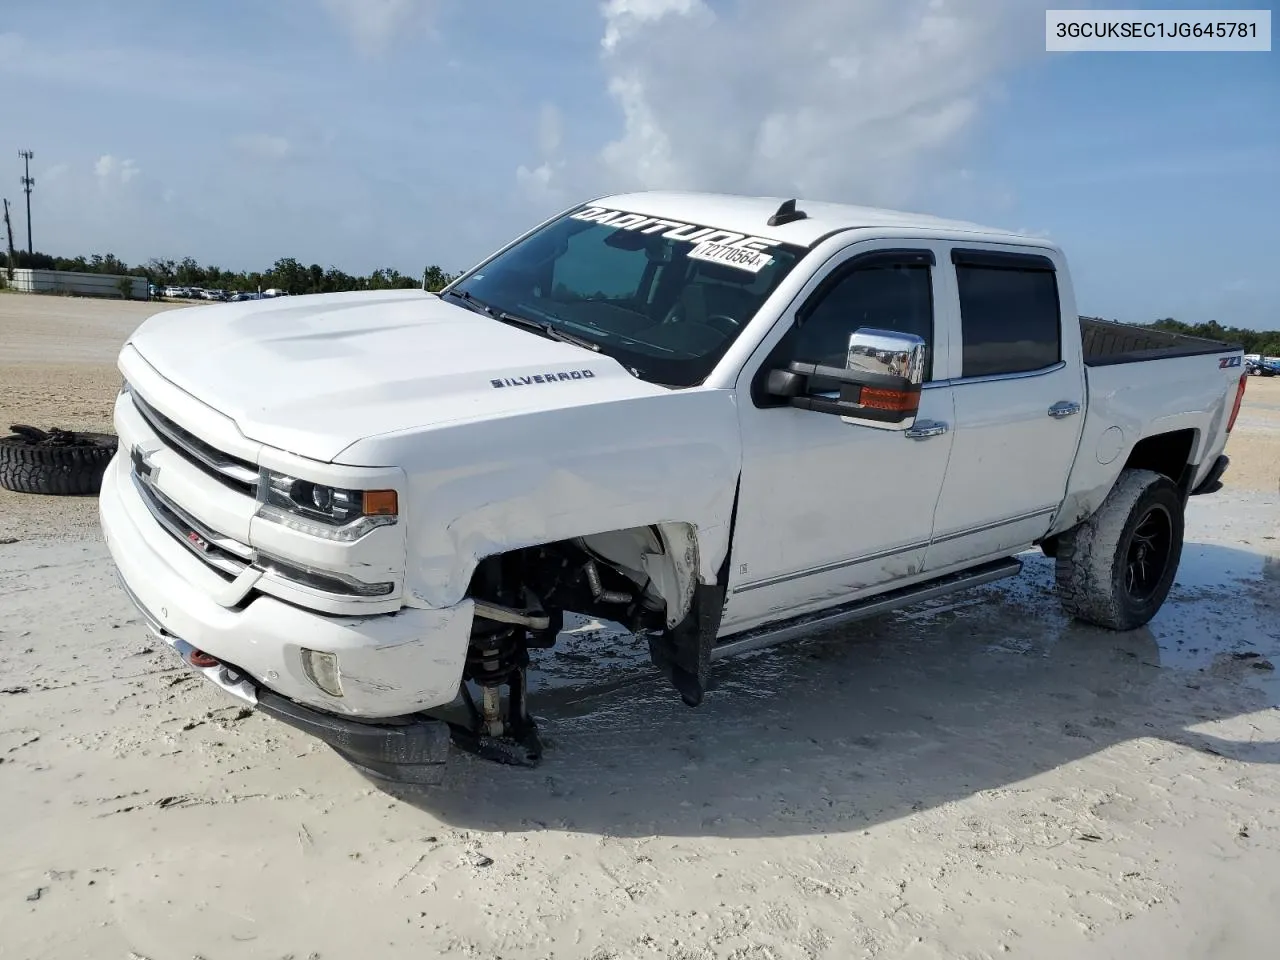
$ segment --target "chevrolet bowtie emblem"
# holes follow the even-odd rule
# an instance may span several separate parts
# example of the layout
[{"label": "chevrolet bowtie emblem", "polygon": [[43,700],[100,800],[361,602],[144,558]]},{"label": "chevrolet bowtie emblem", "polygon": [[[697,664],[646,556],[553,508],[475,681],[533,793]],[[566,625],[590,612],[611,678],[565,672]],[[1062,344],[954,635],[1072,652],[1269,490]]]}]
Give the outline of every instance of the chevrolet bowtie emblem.
[{"label": "chevrolet bowtie emblem", "polygon": [[145,479],[149,479],[153,471],[153,466],[147,458],[147,456],[140,446],[133,446],[131,453],[131,462],[134,473],[140,478]]}]

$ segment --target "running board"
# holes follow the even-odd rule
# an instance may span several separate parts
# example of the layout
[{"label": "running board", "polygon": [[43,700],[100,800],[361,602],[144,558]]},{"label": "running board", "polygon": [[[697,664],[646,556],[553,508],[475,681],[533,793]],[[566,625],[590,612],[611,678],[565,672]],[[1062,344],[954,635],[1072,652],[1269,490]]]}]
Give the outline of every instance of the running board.
[{"label": "running board", "polygon": [[959,591],[1019,575],[1023,563],[1015,558],[1009,558],[959,572],[942,578],[895,590],[866,599],[756,628],[743,633],[729,636],[712,648],[711,659],[716,660],[806,637],[827,629],[947,595]]}]

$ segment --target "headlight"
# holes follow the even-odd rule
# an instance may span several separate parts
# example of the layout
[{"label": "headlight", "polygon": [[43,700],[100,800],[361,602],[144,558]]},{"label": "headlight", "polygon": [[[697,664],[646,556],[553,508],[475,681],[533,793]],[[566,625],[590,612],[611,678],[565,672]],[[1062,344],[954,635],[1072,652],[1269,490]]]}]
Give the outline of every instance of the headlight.
[{"label": "headlight", "polygon": [[258,516],[298,531],[332,540],[355,541],[377,527],[396,524],[398,517],[398,498],[395,490],[358,490],[332,487],[265,469],[260,474]]}]

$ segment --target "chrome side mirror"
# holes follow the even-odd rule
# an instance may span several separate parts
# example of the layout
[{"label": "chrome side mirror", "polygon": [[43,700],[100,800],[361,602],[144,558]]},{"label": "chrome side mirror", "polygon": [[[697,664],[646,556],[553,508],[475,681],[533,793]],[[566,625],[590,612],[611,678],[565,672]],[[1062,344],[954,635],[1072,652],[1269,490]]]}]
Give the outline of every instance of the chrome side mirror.
[{"label": "chrome side mirror", "polygon": [[768,370],[763,391],[770,397],[794,408],[839,416],[847,423],[889,430],[906,431],[914,425],[924,373],[926,344],[919,336],[863,327],[849,337],[845,367],[792,361],[786,367]]},{"label": "chrome side mirror", "polygon": [[926,342],[917,335],[872,328],[860,328],[849,337],[846,361],[846,368],[861,388],[856,402],[861,409],[856,413],[847,413],[841,417],[847,423],[892,430],[907,430],[913,426],[918,407],[925,366]]}]

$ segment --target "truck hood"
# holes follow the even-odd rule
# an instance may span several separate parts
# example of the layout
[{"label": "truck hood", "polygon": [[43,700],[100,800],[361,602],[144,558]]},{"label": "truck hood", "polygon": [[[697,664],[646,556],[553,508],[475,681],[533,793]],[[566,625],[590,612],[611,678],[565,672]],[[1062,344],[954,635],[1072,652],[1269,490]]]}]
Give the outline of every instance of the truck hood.
[{"label": "truck hood", "polygon": [[159,374],[210,407],[232,418],[247,438],[312,459],[332,461],[356,441],[383,434],[665,393],[665,389],[636,379],[611,358],[524,331],[418,290],[314,295],[194,307],[157,314],[143,323],[127,341]]}]

